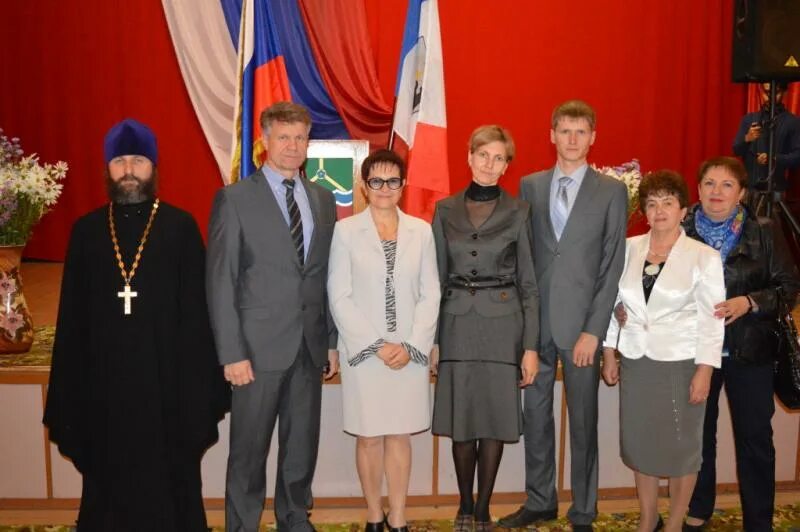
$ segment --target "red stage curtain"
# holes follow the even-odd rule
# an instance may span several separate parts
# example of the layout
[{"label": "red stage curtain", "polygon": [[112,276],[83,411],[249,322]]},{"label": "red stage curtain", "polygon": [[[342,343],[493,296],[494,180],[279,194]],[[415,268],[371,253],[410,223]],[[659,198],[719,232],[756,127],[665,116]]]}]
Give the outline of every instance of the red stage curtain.
[{"label": "red stage curtain", "polygon": [[[728,0],[653,2],[494,2],[488,11],[486,2],[476,0],[443,0],[440,4],[448,125],[451,190],[467,185],[466,144],[470,132],[481,123],[501,123],[514,134],[519,152],[500,184],[515,194],[520,176],[552,165],[555,157],[548,135],[550,113],[555,104],[572,97],[587,99],[598,111],[598,138],[590,159],[603,166],[638,157],[644,170],[670,166],[684,173],[693,185],[696,168],[704,158],[730,152],[738,121],[746,109],[746,87],[730,82],[732,3]],[[73,219],[104,202],[102,136],[114,122],[131,115],[151,125],[159,137],[162,198],[194,213],[202,228],[206,226],[212,196],[222,182],[184,87],[159,1],[83,0],[77,10],[73,2],[5,2],[0,20],[0,127],[22,139],[25,149],[40,153],[45,160],[67,159],[71,168],[61,201],[36,230],[27,256],[61,260]],[[393,100],[406,5],[406,0],[366,2],[366,19],[379,83],[385,102]]]},{"label": "red stage curtain", "polygon": [[318,68],[330,95],[352,138],[369,140],[371,149],[387,146],[392,119],[392,107],[387,103],[382,94],[375,69],[375,60],[369,39],[365,9],[363,0],[299,0],[302,15],[304,19],[310,44],[315,56]]},{"label": "red stage curtain", "polygon": [[[106,202],[102,139],[110,126],[124,117],[134,117],[150,125],[158,137],[161,198],[192,212],[204,230],[207,223],[212,197],[222,181],[193,110],[179,70],[160,1],[82,0],[79,6],[72,2],[5,2],[0,20],[0,125],[12,136],[21,137],[25,151],[38,152],[45,161],[66,160],[70,166],[62,196],[54,211],[47,214],[37,228],[25,252],[28,257],[62,260],[72,222],[79,216]],[[109,255],[96,260],[114,260],[109,240]]]},{"label": "red stage curtain", "polygon": [[[800,83],[795,83],[789,84],[789,89],[783,100],[786,107],[789,111],[796,115],[800,114]],[[756,83],[748,83],[747,112],[753,112],[761,109],[761,93],[760,84]]]},{"label": "red stage curtain", "polygon": [[[451,191],[467,185],[470,177],[466,162],[468,134],[480,124],[499,123],[510,129],[517,143],[517,155],[500,184],[516,194],[520,176],[554,165],[555,153],[549,141],[550,116],[554,105],[571,98],[584,98],[598,112],[597,139],[589,160],[599,165],[616,164],[637,157],[645,171],[667,166],[685,174],[694,193],[694,174],[703,158],[731,152],[731,143],[745,105],[745,87],[731,82],[732,3],[728,0],[653,2],[494,2],[488,10],[482,0],[440,1],[440,13],[447,106]],[[378,43],[378,70],[384,93],[390,94],[394,89],[405,2],[379,2],[367,3],[373,43]]]}]

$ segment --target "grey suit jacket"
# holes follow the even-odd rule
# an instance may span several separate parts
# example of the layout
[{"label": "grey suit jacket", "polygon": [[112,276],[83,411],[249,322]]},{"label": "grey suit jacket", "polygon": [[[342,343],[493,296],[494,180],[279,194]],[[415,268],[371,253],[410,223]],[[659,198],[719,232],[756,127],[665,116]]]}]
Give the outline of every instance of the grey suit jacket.
[{"label": "grey suit jacket", "polygon": [[304,180],[314,221],[314,230],[304,266],[300,264],[287,224],[261,170],[244,180],[219,190],[214,200],[209,227],[206,280],[210,316],[220,363],[227,364],[249,359],[255,371],[285,370],[295,361],[303,337],[316,366],[321,367],[327,362],[327,349],[336,349],[336,332],[328,308],[326,289],[329,250],[336,216],[335,202],[331,193],[319,185]]},{"label": "grey suit jacket", "polygon": [[531,219],[534,243],[534,253],[541,308],[541,340],[543,344],[552,339],[560,349],[571,350],[581,332],[588,332],[601,339],[605,337],[624,262],[627,221],[627,192],[624,184],[610,177],[597,173],[590,167],[586,172],[560,240],[556,240],[550,216],[550,189],[554,168],[521,178],[520,196],[531,204],[533,211]]},{"label": "grey suit jacket", "polygon": [[[512,357],[504,362],[518,363],[524,349],[537,350],[539,330],[539,302],[532,250],[530,227],[530,207],[527,203],[502,192],[490,217],[479,227],[474,227],[469,220],[465,200],[465,191],[437,202],[432,226],[436,245],[439,273],[442,284],[442,315],[462,316],[473,310],[480,316],[488,318],[509,317],[504,327],[491,332],[501,336],[518,336],[522,348],[517,352],[500,354]],[[478,278],[507,277],[513,280],[514,286],[474,290],[449,286],[448,279],[453,276],[470,279]],[[457,350],[458,358],[469,359],[475,356],[483,357],[487,353],[475,352],[476,345]],[[440,343],[445,346],[453,339],[440,338]],[[442,357],[447,358],[451,354],[443,350]]]}]

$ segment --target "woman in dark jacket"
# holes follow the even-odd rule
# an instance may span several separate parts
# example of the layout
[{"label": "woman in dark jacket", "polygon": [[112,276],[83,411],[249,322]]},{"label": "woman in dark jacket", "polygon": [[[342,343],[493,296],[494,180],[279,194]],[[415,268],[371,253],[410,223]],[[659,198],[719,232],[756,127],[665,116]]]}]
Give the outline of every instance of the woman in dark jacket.
[{"label": "woman in dark jacket", "polygon": [[730,157],[718,157],[702,163],[698,174],[699,204],[692,209],[683,224],[686,234],[719,250],[723,258],[727,300],[717,305],[717,316],[725,318],[726,327],[721,369],[714,370],[705,414],[702,465],[690,504],[684,531],[703,530],[714,509],[716,480],[716,440],[719,394],[724,384],[733,425],[738,477],[745,531],[772,530],[775,483],[775,455],[771,422],[774,411],[773,386],[773,358],[777,349],[776,318],[779,291],[791,307],[800,288],[798,272],[779,228],[773,226],[771,220],[752,216],[744,206],[743,200],[747,185],[747,172],[740,161]]},{"label": "woman in dark jacket", "polygon": [[[435,349],[431,361],[435,372],[438,360],[438,375],[431,432],[450,438],[460,497],[459,509],[454,524],[454,532],[488,532],[494,528],[489,511],[490,500],[505,442],[517,442],[522,432],[521,387],[531,384],[538,369],[538,293],[533,262],[529,204],[507,194],[496,184],[514,155],[514,143],[508,131],[498,126],[482,126],[475,130],[470,139],[468,161],[473,179],[467,189],[437,203],[433,227],[442,292],[438,337],[441,359]],[[477,469],[478,497],[473,499],[473,482]]]}]

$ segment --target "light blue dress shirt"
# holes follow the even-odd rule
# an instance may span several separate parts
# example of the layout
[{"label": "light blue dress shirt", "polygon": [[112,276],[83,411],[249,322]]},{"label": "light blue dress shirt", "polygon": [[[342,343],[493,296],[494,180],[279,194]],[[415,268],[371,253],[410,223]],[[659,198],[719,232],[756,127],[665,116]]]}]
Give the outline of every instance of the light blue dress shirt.
[{"label": "light blue dress shirt", "polygon": [[[567,215],[567,222],[579,190],[588,168],[588,164],[584,164],[569,175],[573,182],[566,190],[568,200]],[[556,165],[553,176],[550,189],[550,210],[551,222],[553,219],[553,210],[557,200],[557,195],[559,187],[559,178],[568,175],[563,173],[558,165]]]},{"label": "light blue dress shirt", "polygon": [[[303,228],[304,259],[307,259],[314,228],[314,221],[307,192],[303,180],[299,175],[295,175],[294,197],[300,211]],[[267,184],[274,195],[279,208],[286,222],[288,228],[290,219],[286,199],[286,192],[287,188],[283,183],[285,177],[274,171],[266,163],[261,169],[266,179]]]}]

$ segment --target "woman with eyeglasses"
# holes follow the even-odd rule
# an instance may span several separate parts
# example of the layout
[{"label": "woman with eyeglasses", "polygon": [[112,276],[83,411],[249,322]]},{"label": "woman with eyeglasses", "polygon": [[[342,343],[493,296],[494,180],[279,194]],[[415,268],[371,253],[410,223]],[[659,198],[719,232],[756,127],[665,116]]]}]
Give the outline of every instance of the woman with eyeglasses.
[{"label": "woman with eyeglasses", "polygon": [[[478,127],[471,136],[467,161],[473,177],[467,189],[437,203],[433,226],[443,298],[438,331],[438,350],[432,352],[432,371],[438,372],[432,428],[433,433],[452,438],[452,451],[461,502],[453,525],[456,532],[484,532],[494,528],[488,509],[505,442],[517,442],[522,432],[521,388],[532,383],[538,369],[538,293],[533,261],[529,203],[506,194],[497,184],[515,153],[514,142],[508,131],[496,125]],[[477,500],[473,495],[473,481],[477,469],[478,483]]]},{"label": "woman with eyeglasses", "polygon": [[[337,222],[334,231],[329,262],[328,292],[331,311],[339,334],[338,345],[341,361],[344,431],[356,436],[357,470],[367,505],[367,532],[394,531],[407,531],[405,507],[411,467],[410,435],[427,430],[430,425],[429,357],[435,333],[440,301],[440,289],[432,231],[429,223],[405,214],[398,207],[405,182],[405,163],[391,150],[379,150],[365,159],[362,165],[362,188],[370,205],[363,212]],[[381,496],[384,477],[388,488],[389,513],[384,515]]]}]

